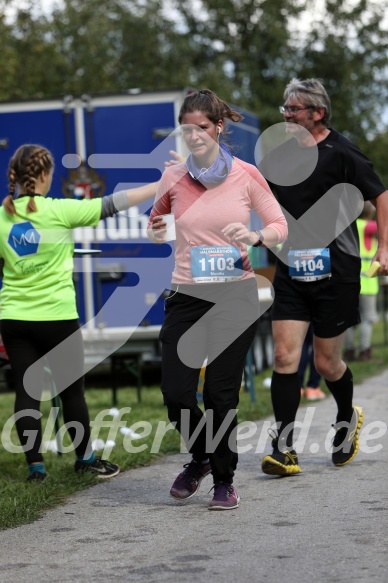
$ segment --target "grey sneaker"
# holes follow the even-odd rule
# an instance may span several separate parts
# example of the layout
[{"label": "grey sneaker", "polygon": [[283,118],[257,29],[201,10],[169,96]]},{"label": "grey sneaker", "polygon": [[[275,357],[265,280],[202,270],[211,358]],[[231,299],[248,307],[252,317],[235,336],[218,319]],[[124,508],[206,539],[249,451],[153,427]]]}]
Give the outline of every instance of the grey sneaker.
[{"label": "grey sneaker", "polygon": [[184,465],[184,471],[179,474],[175,480],[170,490],[170,494],[174,499],[185,500],[195,495],[198,490],[202,480],[211,473],[211,467],[209,462],[204,464],[192,460],[191,462]]}]

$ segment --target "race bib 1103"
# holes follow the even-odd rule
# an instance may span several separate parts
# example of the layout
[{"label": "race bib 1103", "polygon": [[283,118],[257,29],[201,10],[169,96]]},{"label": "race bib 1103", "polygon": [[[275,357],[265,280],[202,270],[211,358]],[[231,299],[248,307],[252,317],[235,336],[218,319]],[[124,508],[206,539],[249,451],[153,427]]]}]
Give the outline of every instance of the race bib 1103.
[{"label": "race bib 1103", "polygon": [[228,245],[226,246],[197,246],[191,248],[191,268],[193,281],[196,283],[210,283],[235,281],[241,279],[243,274],[242,269],[242,258],[239,249],[233,246]]}]

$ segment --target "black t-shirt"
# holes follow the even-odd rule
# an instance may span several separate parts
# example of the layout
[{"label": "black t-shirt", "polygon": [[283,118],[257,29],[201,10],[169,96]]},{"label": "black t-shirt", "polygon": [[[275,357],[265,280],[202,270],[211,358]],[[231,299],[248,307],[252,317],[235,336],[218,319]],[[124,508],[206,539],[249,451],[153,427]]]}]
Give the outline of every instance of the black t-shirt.
[{"label": "black t-shirt", "polygon": [[289,235],[278,257],[277,274],[288,275],[287,255],[290,249],[311,249],[328,247],[330,251],[332,279],[343,282],[359,281],[360,265],[358,235],[355,220],[362,209],[363,201],[375,198],[386,189],[376,174],[370,161],[352,142],[332,128],[326,139],[318,143],[316,148],[300,148],[296,139],[292,138],[271,151],[264,157],[258,167],[270,185],[284,211],[288,220]]}]

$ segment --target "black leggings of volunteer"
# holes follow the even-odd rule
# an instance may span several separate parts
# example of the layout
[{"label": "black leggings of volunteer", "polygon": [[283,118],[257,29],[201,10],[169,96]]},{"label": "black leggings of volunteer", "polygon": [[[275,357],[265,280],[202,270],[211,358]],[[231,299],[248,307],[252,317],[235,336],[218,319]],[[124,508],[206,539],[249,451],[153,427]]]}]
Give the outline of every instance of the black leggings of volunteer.
[{"label": "black leggings of volunteer", "polygon": [[77,320],[51,321],[34,321],[2,320],[0,324],[1,334],[10,363],[16,391],[15,412],[18,418],[15,424],[19,438],[29,464],[42,461],[43,457],[41,452],[42,428],[39,416],[40,405],[44,383],[45,367],[49,368],[62,404],[64,422],[73,425],[68,428],[71,439],[76,444],[75,451],[77,455],[83,455],[91,450],[89,416],[84,394],[84,355],[82,334]]}]

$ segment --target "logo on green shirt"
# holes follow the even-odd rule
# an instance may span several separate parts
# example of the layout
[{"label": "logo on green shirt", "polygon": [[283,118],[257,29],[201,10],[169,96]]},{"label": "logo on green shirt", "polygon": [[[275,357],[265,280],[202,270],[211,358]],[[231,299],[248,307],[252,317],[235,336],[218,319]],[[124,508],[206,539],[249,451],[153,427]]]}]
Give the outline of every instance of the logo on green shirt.
[{"label": "logo on green shirt", "polygon": [[41,236],[34,227],[31,222],[24,222],[13,225],[8,238],[8,243],[18,256],[22,257],[28,255],[36,254],[37,253]]}]

